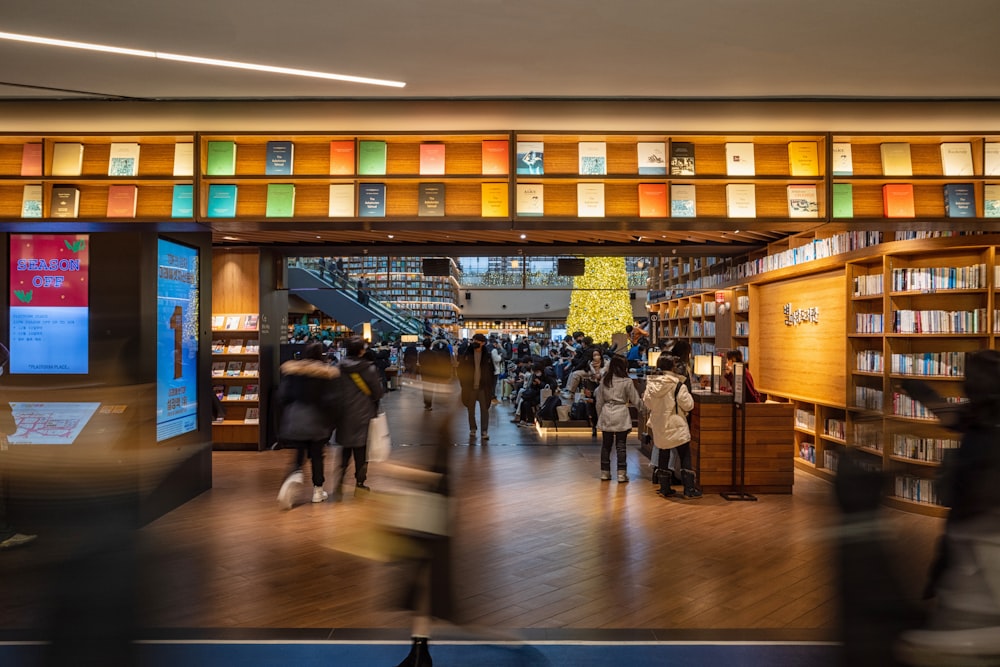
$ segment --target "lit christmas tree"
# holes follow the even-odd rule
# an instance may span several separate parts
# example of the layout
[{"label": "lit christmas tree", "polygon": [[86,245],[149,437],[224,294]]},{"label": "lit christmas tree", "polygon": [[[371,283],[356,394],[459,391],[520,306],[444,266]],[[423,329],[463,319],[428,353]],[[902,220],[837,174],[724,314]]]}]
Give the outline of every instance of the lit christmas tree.
[{"label": "lit christmas tree", "polygon": [[610,342],[613,334],[625,332],[625,327],[634,323],[624,257],[590,257],[585,259],[585,274],[575,278],[567,321],[568,332],[581,331],[593,338],[595,343]]}]

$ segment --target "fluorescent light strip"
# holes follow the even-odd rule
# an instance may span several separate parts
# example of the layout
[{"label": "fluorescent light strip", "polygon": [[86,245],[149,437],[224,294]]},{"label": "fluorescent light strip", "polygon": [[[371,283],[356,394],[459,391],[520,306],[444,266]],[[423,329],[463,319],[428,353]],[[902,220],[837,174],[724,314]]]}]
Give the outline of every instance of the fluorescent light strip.
[{"label": "fluorescent light strip", "polygon": [[4,32],[0,32],[0,40],[14,41],[115,54],[197,64],[313,78],[400,88],[405,87],[405,82],[361,77],[292,68],[288,68],[226,60],[200,57],[145,50],[132,49],[89,43]]}]

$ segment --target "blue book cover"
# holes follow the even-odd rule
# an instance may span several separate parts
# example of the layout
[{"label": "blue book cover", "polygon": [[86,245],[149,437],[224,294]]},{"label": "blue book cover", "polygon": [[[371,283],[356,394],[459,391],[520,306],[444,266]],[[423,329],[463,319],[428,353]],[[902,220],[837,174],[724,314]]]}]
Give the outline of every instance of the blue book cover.
[{"label": "blue book cover", "polygon": [[180,184],[173,187],[172,207],[171,218],[194,218],[193,203],[193,185],[187,184]]},{"label": "blue book cover", "polygon": [[359,200],[358,213],[359,217],[385,217],[386,212],[385,201],[385,184],[368,184],[359,184]]},{"label": "blue book cover", "polygon": [[974,189],[972,183],[952,183],[944,186],[946,216],[950,218],[976,218],[976,211]]},{"label": "blue book cover", "polygon": [[207,217],[214,218],[232,218],[236,217],[237,192],[237,186],[234,184],[209,184],[207,207]]},{"label": "blue book cover", "polygon": [[268,141],[266,147],[266,152],[265,173],[268,175],[293,175],[294,144],[290,141]]},{"label": "blue book cover", "polygon": [[540,175],[544,174],[544,142],[522,141],[517,143],[516,152],[516,173],[524,175]]}]

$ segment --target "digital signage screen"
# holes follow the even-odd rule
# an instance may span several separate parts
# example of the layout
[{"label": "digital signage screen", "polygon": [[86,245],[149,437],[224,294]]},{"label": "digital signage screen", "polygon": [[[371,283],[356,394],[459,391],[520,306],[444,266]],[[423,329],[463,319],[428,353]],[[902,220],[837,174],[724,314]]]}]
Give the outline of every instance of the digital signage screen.
[{"label": "digital signage screen", "polygon": [[159,239],[157,257],[157,401],[156,420],[157,442],[197,430],[198,392],[199,293],[199,255],[197,249],[164,239]]},{"label": "digital signage screen", "polygon": [[11,374],[88,374],[89,368],[89,235],[67,234],[10,234],[9,318],[10,370]]}]

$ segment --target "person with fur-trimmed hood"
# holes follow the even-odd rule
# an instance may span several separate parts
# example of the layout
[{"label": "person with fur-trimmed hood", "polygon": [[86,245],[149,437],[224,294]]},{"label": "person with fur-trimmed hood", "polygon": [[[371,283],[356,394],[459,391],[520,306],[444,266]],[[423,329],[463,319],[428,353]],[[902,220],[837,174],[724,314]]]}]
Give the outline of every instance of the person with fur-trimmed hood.
[{"label": "person with fur-trimmed hood", "polygon": [[295,503],[298,492],[304,484],[302,468],[306,454],[310,456],[313,488],[312,503],[322,502],[329,496],[323,488],[325,482],[323,453],[334,429],[339,408],[337,380],[341,371],[325,359],[323,344],[312,341],[305,346],[298,358],[286,362],[280,367],[281,377],[277,394],[277,403],[279,407],[278,440],[283,447],[294,449],[293,469],[286,478],[278,494],[278,501],[283,509],[290,509]]}]

